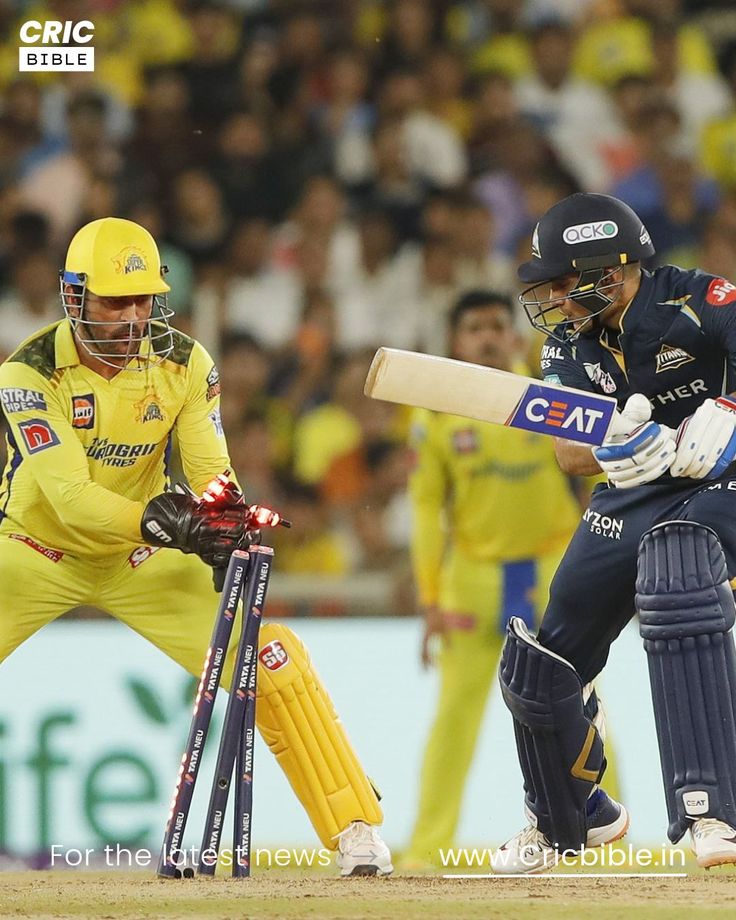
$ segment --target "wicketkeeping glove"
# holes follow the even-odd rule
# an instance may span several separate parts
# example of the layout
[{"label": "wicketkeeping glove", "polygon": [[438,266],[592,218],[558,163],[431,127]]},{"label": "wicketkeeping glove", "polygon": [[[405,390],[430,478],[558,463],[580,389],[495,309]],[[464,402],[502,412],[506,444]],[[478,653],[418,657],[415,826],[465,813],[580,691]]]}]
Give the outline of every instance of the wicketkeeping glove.
[{"label": "wicketkeeping glove", "polygon": [[721,475],[736,458],[736,401],[726,397],[705,400],[697,410],[680,424],[676,436],[676,455],[671,470],[671,476],[688,477],[696,479],[715,478]]},{"label": "wicketkeeping glove", "polygon": [[249,538],[247,506],[233,503],[210,503],[200,500],[188,493],[167,492],[153,498],[146,507],[141,523],[141,531],[144,538],[149,544],[178,549],[185,553],[194,553],[213,568],[226,567],[232,553],[250,542]]},{"label": "wicketkeeping glove", "polygon": [[141,523],[141,533],[148,544],[178,549],[185,553],[194,553],[212,567],[215,589],[221,592],[227,566],[234,550],[260,542],[260,532],[262,527],[291,526],[290,522],[282,518],[278,513],[259,505],[246,505],[244,495],[237,486],[228,479],[229,470],[213,479],[201,499],[186,485],[177,482],[173,490],[154,497],[146,506]]},{"label": "wicketkeeping glove", "polygon": [[618,488],[630,488],[653,481],[665,473],[674,462],[676,450],[674,433],[670,428],[651,421],[651,407],[647,398],[642,394],[633,394],[616,420],[614,432],[607,437],[602,446],[592,448],[593,454],[612,485]]}]

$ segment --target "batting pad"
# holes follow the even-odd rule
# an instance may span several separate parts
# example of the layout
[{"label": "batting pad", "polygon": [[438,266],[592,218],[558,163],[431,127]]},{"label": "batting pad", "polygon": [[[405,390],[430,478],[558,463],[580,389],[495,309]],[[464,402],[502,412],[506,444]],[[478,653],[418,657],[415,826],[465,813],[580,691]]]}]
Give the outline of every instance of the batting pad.
[{"label": "batting pad", "polygon": [[308,651],[299,638],[285,625],[265,622],[261,627],[256,708],[258,729],[282,768],[298,798],[304,807],[323,845],[329,849],[337,849],[336,836],[353,821],[359,820],[371,824],[382,824],[383,815],[377,796],[356,755],[328,694],[312,665]]},{"label": "batting pad", "polygon": [[569,662],[540,645],[529,632],[521,619],[514,617],[509,622],[499,673],[502,695],[513,717],[516,742],[528,806],[537,819],[537,827],[558,850],[579,850],[587,837],[586,802],[602,776],[606,766],[602,739],[593,720],[597,714],[597,699],[591,694],[586,712],[582,680]]},{"label": "batting pad", "polygon": [[639,549],[636,603],[640,621],[640,631],[647,655],[669,823],[668,836],[673,843],[679,841],[692,821],[701,817],[714,817],[736,826],[736,655],[732,633],[736,611],[723,551],[716,533],[704,526],[687,520],[663,523],[644,534]]}]

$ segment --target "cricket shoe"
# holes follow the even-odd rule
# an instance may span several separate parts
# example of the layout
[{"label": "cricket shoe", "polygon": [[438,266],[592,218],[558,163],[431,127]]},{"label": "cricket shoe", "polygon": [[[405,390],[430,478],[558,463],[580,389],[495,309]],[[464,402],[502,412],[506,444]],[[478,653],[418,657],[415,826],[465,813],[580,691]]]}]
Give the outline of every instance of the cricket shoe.
[{"label": "cricket shoe", "polygon": [[691,844],[698,866],[708,868],[719,865],[736,863],[736,829],[724,822],[714,818],[702,818],[693,821],[690,828]]},{"label": "cricket shoe", "polygon": [[338,835],[338,848],[337,863],[342,877],[373,876],[387,876],[393,872],[390,850],[379,835],[376,827],[360,821],[354,821]]},{"label": "cricket shoe", "polygon": [[[533,874],[547,871],[556,865],[562,854],[536,826],[536,816],[525,805],[525,813],[530,822],[528,826],[496,850],[491,857],[491,867],[496,874]],[[586,847],[602,846],[614,842],[626,834],[631,820],[625,807],[611,798],[601,789],[596,789],[587,802],[587,821],[588,825]]]}]

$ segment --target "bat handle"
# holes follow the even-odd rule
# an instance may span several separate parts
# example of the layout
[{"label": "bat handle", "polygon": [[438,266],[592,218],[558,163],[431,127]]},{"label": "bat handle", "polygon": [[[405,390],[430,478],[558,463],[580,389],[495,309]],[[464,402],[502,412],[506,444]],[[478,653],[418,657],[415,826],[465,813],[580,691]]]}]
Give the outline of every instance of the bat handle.
[{"label": "bat handle", "polygon": [[648,421],[651,417],[652,409],[648,399],[642,394],[633,394],[627,401],[623,411],[615,411],[608,433],[608,437],[615,436],[626,436],[638,426]]}]

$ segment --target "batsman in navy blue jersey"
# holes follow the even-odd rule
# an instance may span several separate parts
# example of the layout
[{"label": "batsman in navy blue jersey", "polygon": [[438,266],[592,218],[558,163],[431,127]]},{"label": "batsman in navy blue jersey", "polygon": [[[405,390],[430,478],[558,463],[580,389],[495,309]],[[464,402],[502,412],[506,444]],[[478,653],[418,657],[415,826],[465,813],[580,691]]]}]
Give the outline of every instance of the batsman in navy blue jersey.
[{"label": "batsman in navy blue jersey", "polygon": [[529,286],[519,297],[533,326],[548,334],[540,358],[545,382],[615,396],[620,414],[605,443],[596,449],[557,438],[557,460],[567,474],[606,473],[607,483],[598,486],[553,580],[548,604],[536,638],[518,618],[510,622],[500,670],[502,692],[513,717],[530,824],[494,854],[496,872],[536,871],[554,865],[562,851],[608,843],[627,833],[628,811],[598,788],[605,769],[603,720],[591,682],[605,665],[612,642],[636,612],[648,662],[671,838],[676,843],[688,830],[699,866],[736,863],[736,656],[731,629],[736,611],[731,583],[736,577],[736,376],[736,286],[726,279],[669,265],[649,272],[640,265],[655,253],[648,232],[636,214],[622,202],[604,195],[576,194],[556,204],[541,219],[532,237],[532,258],[518,269],[520,280]]}]

